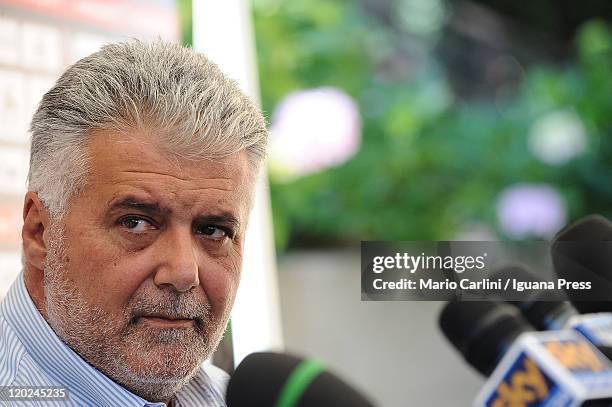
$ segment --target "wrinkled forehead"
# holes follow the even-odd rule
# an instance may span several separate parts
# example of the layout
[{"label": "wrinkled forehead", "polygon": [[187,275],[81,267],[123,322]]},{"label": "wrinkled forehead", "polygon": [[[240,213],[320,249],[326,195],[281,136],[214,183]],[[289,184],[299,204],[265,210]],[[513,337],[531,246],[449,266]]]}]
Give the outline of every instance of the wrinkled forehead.
[{"label": "wrinkled forehead", "polygon": [[87,149],[90,163],[89,168],[95,175],[103,173],[107,175],[113,171],[123,171],[164,172],[180,174],[186,177],[200,175],[206,178],[224,178],[245,182],[250,181],[251,173],[246,150],[242,150],[223,157],[185,157],[181,152],[180,148],[173,148],[163,141],[163,135],[158,134],[155,130],[145,129],[126,132],[122,132],[107,130],[96,130],[91,132],[87,145]]},{"label": "wrinkled forehead", "polygon": [[173,204],[184,207],[190,207],[196,204],[216,207],[220,210],[230,210],[242,220],[246,220],[251,206],[255,182],[245,150],[223,158],[211,159],[186,159],[160,146],[150,134],[144,134],[140,132],[124,133],[109,131],[97,131],[92,134],[86,147],[88,158],[87,180],[81,195],[87,195],[89,200],[100,200],[100,204],[105,205],[120,195],[128,196],[132,193],[159,201],[168,205]]}]

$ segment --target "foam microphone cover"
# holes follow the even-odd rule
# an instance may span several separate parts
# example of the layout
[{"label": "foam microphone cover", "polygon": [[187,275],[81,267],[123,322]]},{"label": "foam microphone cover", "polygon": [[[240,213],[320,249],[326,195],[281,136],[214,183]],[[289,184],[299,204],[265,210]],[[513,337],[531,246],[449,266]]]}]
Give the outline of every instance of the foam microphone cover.
[{"label": "foam microphone cover", "polygon": [[612,298],[612,236],[612,223],[600,215],[590,215],[571,224],[559,232],[553,242],[551,253],[557,277],[576,282],[592,282],[591,290],[565,290],[575,308],[582,313],[607,312],[612,312],[612,302],[604,299]]},{"label": "foam microphone cover", "polygon": [[278,403],[280,394],[284,391],[290,377],[304,361],[300,358],[284,354],[265,352],[249,354],[239,365],[232,376],[228,385],[226,400],[228,407],[349,407],[372,407],[371,402],[350,386],[333,374],[324,370],[316,376],[305,388],[297,399],[295,403],[280,405]]},{"label": "foam microphone cover", "polygon": [[446,304],[439,317],[439,325],[441,330],[454,347],[460,352],[468,363],[485,376],[489,376],[512,343],[521,334],[535,329],[521,316],[519,309],[506,304],[490,301],[482,301],[458,302],[451,301]]},{"label": "foam microphone cover", "polygon": [[[551,322],[560,319],[566,319],[576,314],[576,311],[568,302],[564,301],[564,296],[560,291],[540,290],[535,290],[526,296],[519,292],[510,292],[515,296],[521,296],[525,299],[512,301],[508,300],[505,301],[519,308],[523,316],[536,328],[542,330],[552,329]],[[493,279],[515,279],[526,282],[540,282],[545,281],[532,273],[520,265],[509,265],[499,269],[489,277]]]}]

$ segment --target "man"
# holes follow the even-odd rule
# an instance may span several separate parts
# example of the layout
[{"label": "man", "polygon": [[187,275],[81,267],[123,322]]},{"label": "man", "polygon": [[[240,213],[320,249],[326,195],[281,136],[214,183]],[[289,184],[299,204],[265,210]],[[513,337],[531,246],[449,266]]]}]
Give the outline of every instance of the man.
[{"label": "man", "polygon": [[[157,406],[222,405],[226,375],[202,362],[212,354],[224,332],[239,281],[245,231],[257,174],[265,153],[267,134],[262,114],[214,64],[191,50],[160,42],[148,43],[134,41],[107,46],[70,67],[44,97],[33,118],[29,186],[23,209],[23,270],[0,306],[0,386],[51,386],[67,388],[68,396],[63,406]],[[30,398],[25,405],[38,405]]]}]

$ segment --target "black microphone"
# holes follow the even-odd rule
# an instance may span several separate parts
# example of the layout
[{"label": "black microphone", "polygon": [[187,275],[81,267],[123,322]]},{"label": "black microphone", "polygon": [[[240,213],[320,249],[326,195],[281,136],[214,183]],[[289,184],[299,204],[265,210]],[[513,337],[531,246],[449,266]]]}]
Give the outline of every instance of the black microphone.
[{"label": "black microphone", "polygon": [[446,304],[439,316],[439,326],[446,337],[470,365],[485,376],[489,376],[512,343],[522,333],[535,330],[521,315],[517,308],[502,303],[490,301],[469,301],[465,302],[451,301]]},{"label": "black microphone", "polygon": [[229,382],[226,395],[227,407],[371,407],[374,405],[362,395],[335,375],[327,371],[320,363],[284,354],[262,352],[248,355],[237,367]]},{"label": "black microphone", "polygon": [[[558,277],[576,284],[564,287],[567,295],[576,309],[581,313],[612,312],[612,301],[607,300],[612,294],[612,223],[602,216],[598,215],[590,215],[575,222],[563,229],[556,235],[551,248],[551,254],[555,270]],[[583,289],[588,285],[591,289]]]},{"label": "black microphone", "polygon": [[[517,307],[526,320],[539,330],[552,330],[561,329],[565,327],[569,319],[579,314],[574,307],[568,302],[563,300],[562,294],[556,290],[533,290],[525,300],[506,300],[506,302]],[[542,282],[544,281],[522,266],[518,265],[504,266],[491,275],[491,279],[510,279],[514,278],[526,282]],[[517,296],[523,293],[515,293]]]}]

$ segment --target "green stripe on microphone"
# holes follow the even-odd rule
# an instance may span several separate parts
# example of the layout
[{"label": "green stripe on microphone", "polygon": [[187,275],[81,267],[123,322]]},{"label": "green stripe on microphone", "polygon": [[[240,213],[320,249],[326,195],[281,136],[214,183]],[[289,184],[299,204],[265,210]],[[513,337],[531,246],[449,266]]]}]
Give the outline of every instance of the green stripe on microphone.
[{"label": "green stripe on microphone", "polygon": [[323,365],[318,362],[310,360],[305,360],[297,366],[297,367],[290,375],[280,394],[275,406],[276,407],[294,407],[297,403],[304,392],[307,388],[317,376],[324,371]]}]

